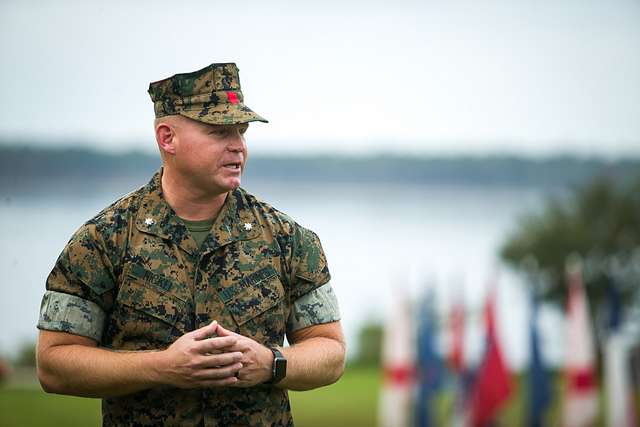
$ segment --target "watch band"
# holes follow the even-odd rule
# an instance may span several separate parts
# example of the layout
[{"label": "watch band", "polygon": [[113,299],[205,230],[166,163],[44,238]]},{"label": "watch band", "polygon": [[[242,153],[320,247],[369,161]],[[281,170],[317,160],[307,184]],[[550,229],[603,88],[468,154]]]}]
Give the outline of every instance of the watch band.
[{"label": "watch band", "polygon": [[282,380],[286,375],[286,370],[287,360],[281,352],[276,348],[269,348],[272,353],[274,357],[272,365],[272,377],[264,384],[276,384]]}]

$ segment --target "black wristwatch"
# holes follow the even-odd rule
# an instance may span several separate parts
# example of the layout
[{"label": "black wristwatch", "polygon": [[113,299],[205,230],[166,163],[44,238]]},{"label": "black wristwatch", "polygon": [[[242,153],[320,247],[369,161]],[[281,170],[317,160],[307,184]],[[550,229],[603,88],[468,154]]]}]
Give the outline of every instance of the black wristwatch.
[{"label": "black wristwatch", "polygon": [[279,382],[286,376],[286,372],[287,360],[279,350],[275,348],[269,348],[273,354],[274,357],[272,365],[272,378],[264,384],[275,384]]}]

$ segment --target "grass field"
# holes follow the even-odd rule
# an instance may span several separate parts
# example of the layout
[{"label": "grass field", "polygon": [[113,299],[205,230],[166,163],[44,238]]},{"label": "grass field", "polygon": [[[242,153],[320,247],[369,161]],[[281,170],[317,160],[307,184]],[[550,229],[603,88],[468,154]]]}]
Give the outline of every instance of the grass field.
[{"label": "grass field", "polygon": [[330,386],[316,390],[304,392],[290,392],[290,397],[294,419],[297,426],[305,427],[328,426],[370,427],[376,425],[376,408],[381,379],[379,370],[374,368],[349,368],[340,381]]},{"label": "grass field", "polygon": [[[313,391],[290,393],[293,414],[297,426],[371,426],[375,425],[375,410],[380,380],[377,369],[349,369],[342,379],[334,385]],[[45,393],[31,380],[12,383],[0,390],[0,426],[5,427],[48,426],[83,427],[100,425],[100,400],[63,396]]]},{"label": "grass field", "polygon": [[100,399],[89,399],[47,394],[37,389],[26,388],[24,389],[0,389],[0,426],[6,427],[41,426],[63,426],[67,427],[82,426],[101,426],[100,407]]},{"label": "grass field", "polygon": [[[351,427],[376,426],[378,395],[381,381],[379,369],[371,368],[348,368],[340,381],[331,386],[312,391],[290,393],[293,415],[298,427],[342,426]],[[13,382],[0,389],[0,427],[27,426],[100,426],[100,401],[96,399],[88,399],[47,394],[41,391],[34,381],[22,380],[18,382]],[[514,427],[526,425],[526,406],[523,393],[526,386],[521,379],[516,382],[515,395],[501,411],[498,425],[505,427]],[[446,427],[451,411],[451,395],[443,394],[436,400],[434,425]],[[552,406],[548,412],[546,425],[551,427],[560,425],[561,382],[558,378]],[[596,425],[604,425],[602,414]]]}]

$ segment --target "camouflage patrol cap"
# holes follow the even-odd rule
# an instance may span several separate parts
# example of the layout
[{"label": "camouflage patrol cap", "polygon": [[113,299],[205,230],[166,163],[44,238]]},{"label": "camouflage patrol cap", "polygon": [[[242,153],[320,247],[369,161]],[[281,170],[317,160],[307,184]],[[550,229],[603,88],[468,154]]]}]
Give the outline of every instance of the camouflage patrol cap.
[{"label": "camouflage patrol cap", "polygon": [[166,79],[150,83],[148,91],[154,104],[154,109],[156,118],[172,115],[181,115],[202,122],[210,124],[237,124],[255,121],[267,122],[267,120],[255,113],[244,104],[244,99],[240,86],[238,69],[235,63],[215,63],[195,72],[177,74]]}]

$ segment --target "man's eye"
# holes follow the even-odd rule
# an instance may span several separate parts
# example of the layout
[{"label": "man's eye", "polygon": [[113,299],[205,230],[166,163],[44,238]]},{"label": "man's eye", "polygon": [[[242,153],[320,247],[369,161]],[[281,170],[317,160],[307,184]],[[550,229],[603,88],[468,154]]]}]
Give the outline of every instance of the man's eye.
[{"label": "man's eye", "polygon": [[226,138],[237,133],[244,135],[248,128],[248,126],[242,126],[244,127],[232,128],[225,128],[213,129],[209,131],[209,134],[221,138]]}]

